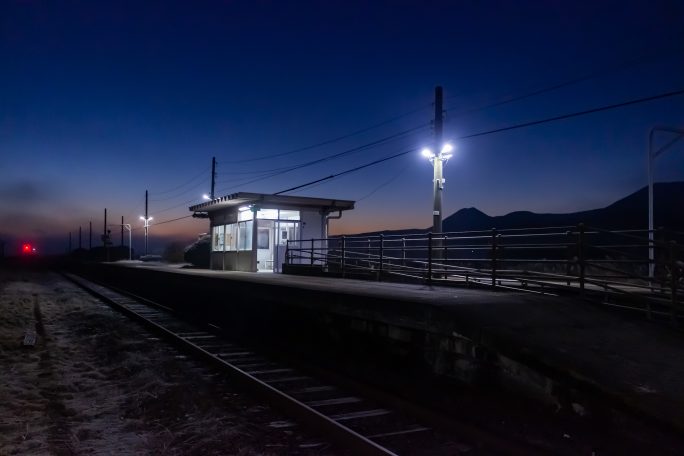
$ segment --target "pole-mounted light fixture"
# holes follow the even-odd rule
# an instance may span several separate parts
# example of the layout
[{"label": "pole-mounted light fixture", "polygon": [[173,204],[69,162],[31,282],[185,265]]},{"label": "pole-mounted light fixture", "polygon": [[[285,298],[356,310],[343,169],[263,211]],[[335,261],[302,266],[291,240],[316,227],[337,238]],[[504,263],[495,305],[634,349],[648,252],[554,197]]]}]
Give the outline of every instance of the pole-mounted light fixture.
[{"label": "pole-mounted light fixture", "polygon": [[449,143],[444,143],[440,149],[439,154],[435,154],[430,148],[424,148],[420,153],[432,163],[434,172],[433,187],[433,233],[442,233],[442,199],[441,195],[445,181],[443,177],[443,164],[453,156],[454,146]]}]

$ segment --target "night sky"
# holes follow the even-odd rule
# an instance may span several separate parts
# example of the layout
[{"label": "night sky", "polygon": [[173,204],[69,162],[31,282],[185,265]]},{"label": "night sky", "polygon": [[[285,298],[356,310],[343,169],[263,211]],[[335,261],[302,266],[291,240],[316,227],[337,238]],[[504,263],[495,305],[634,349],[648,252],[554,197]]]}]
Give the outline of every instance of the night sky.
[{"label": "night sky", "polygon": [[[680,1],[470,1],[172,2],[0,1],[0,238],[9,242],[5,253],[12,253],[19,241],[34,241],[42,252],[65,252],[68,235],[91,222],[99,240],[106,206],[112,223],[134,223],[134,247],[141,251],[145,190],[150,190],[151,247],[159,252],[171,238],[189,243],[208,228],[208,221],[189,218],[158,224],[191,214],[187,208],[209,192],[211,157],[218,158],[217,196],[239,191],[276,192],[404,151],[416,151],[292,194],[357,200],[357,208],[331,224],[332,234],[431,226],[433,169],[418,151],[431,144],[434,86],[444,86],[446,117],[444,134],[458,149],[445,168],[445,215],[464,207],[476,207],[492,216],[519,210],[560,213],[603,207],[645,185],[648,129],[657,125],[684,127],[684,95],[556,122],[467,139],[462,137],[507,126],[684,89],[684,3]],[[657,181],[684,180],[684,141],[657,160]],[[338,157],[288,172],[284,169],[334,155]],[[562,87],[518,100],[512,99],[555,86]]]}]

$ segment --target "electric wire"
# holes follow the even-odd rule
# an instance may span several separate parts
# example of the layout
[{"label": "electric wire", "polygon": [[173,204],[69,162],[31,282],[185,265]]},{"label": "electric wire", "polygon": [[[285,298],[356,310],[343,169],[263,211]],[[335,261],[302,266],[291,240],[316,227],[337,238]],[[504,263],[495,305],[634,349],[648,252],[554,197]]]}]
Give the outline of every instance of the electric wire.
[{"label": "electric wire", "polygon": [[149,198],[150,203],[151,202],[162,202],[177,199],[188,193],[192,191],[194,191],[198,188],[206,184],[205,182],[201,181],[200,181],[191,187],[175,195],[163,198]]},{"label": "electric wire", "polygon": [[353,132],[320,142],[315,144],[294,149],[284,152],[252,158],[246,159],[227,161],[224,163],[231,164],[237,164],[258,161],[280,157],[317,148],[337,142],[380,127],[425,109],[432,105],[428,104],[391,118],[376,124],[357,130]]},{"label": "electric wire", "polygon": [[684,94],[684,89],[660,94],[627,101],[582,111],[561,115],[539,120],[527,122],[506,127],[471,134],[463,136],[457,139],[465,139],[492,134],[537,125],[543,124],[559,120],[562,120],[614,109],[656,100],[680,95]]},{"label": "electric wire", "polygon": [[[668,52],[654,55],[645,55],[624,61],[612,66],[585,74],[576,78],[572,79],[526,93],[521,95],[508,98],[486,105],[461,111],[455,114],[450,115],[449,118],[459,117],[492,108],[522,100],[553,91],[608,74],[646,62],[661,58],[665,55],[672,55]],[[445,98],[447,99],[458,98],[461,94],[452,96]],[[674,50],[681,53],[682,48]],[[455,108],[447,108],[448,111]]]},{"label": "electric wire", "polygon": [[314,160],[285,168],[280,170],[274,170],[274,172],[247,181],[242,183],[222,188],[220,192],[239,186],[247,185],[259,181],[280,175],[310,166],[335,159],[353,153],[372,148],[392,140],[399,138],[408,134],[427,127],[430,124],[426,123],[403,131],[357,147]]},{"label": "electric wire", "polygon": [[[185,186],[194,181],[206,173],[206,171],[210,169],[210,166],[203,168],[201,172],[189,179],[184,183],[176,186],[170,189],[163,191],[158,191],[160,192],[155,191],[154,194],[159,195],[161,195],[173,192]],[[149,192],[152,193],[152,191]]]},{"label": "electric wire", "polygon": [[412,149],[380,159],[334,174],[297,186],[278,192],[277,192],[272,195],[278,195],[286,193],[312,185],[321,182],[332,179],[367,168],[368,167],[396,158],[418,150],[417,148],[412,148]]},{"label": "electric wire", "polygon": [[[684,90],[674,91],[614,104],[577,112],[519,124],[462,136],[457,139],[465,139],[498,133],[547,123],[555,121],[567,119],[637,104],[680,95],[684,94]],[[330,175],[316,180],[281,191],[273,194],[276,195],[286,193],[325,181],[369,167],[407,154],[413,152],[418,149],[412,149],[364,164],[339,173]]]},{"label": "electric wire", "polygon": [[[613,104],[581,111],[514,125],[480,132],[462,136],[457,139],[465,139],[493,134],[552,122],[619,108],[666,98],[677,96],[684,94],[684,89],[674,91]],[[408,150],[379,159],[349,169],[274,193],[272,195],[280,195],[298,190],[345,175],[412,153],[418,150],[418,148],[413,148]],[[166,223],[191,217],[190,215],[163,222]]]},{"label": "electric wire", "polygon": [[383,188],[389,185],[401,176],[405,172],[408,170],[412,163],[409,163],[393,176],[378,186],[370,192],[364,196],[355,200],[357,203],[362,201],[370,197]]}]

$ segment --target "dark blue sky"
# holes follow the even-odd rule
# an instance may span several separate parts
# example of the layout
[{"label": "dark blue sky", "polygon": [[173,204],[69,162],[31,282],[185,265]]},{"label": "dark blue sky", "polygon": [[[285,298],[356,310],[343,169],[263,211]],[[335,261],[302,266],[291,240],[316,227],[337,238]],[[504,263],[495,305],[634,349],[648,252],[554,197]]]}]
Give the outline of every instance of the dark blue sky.
[{"label": "dark blue sky", "polygon": [[[563,121],[465,140],[457,138],[474,133],[684,88],[684,4],[680,1],[558,2],[554,1],[462,2],[70,2],[2,1],[0,19],[0,237],[41,241],[45,250],[66,248],[66,242],[48,247],[48,238],[63,239],[91,220],[100,233],[104,206],[113,219],[139,224],[146,189],[150,189],[150,214],[158,222],[188,215],[187,207],[209,190],[210,157],[218,157],[218,194],[240,191],[275,192],[396,153],[430,144],[434,85],[444,86],[446,114],[445,138],[451,138],[459,150],[446,167],[445,213],[473,206],[495,216],[518,210],[565,212],[602,207],[644,186],[648,130],[655,125],[684,126],[684,96]],[[431,166],[416,152],[297,193],[358,200],[357,208],[332,225],[334,234],[385,228],[425,227],[431,224]],[[152,227],[153,246],[172,236],[190,241],[207,228],[207,221],[188,219]],[[377,146],[267,179],[264,172],[329,156],[420,126],[410,133]],[[657,180],[684,180],[684,146],[677,146],[657,161]],[[589,75],[594,76],[560,89],[488,109],[472,110]],[[391,119],[395,120],[327,145],[264,160],[244,161],[290,151],[342,136]],[[136,230],[134,245],[140,247],[141,229]]]}]

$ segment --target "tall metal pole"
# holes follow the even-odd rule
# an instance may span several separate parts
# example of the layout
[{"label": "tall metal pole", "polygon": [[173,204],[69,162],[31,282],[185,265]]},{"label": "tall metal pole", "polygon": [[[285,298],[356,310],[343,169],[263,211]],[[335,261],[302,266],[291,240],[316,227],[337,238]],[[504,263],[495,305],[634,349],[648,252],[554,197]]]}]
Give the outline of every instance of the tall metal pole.
[{"label": "tall metal pole", "polygon": [[650,286],[653,286],[654,273],[655,267],[654,261],[655,257],[654,246],[654,231],[653,208],[653,160],[654,160],[652,152],[653,140],[655,129],[651,129],[649,136],[648,165],[647,164],[648,180],[648,227],[649,249],[649,279],[651,282]]},{"label": "tall metal pole", "polygon": [[[677,142],[684,138],[684,129],[679,128],[658,126],[651,129],[649,133],[648,148],[648,163],[647,167],[648,177],[648,228],[649,232],[648,236],[649,240],[649,278],[651,281],[651,286],[654,276],[655,263],[654,240],[654,219],[653,210],[654,164],[655,158]],[[658,150],[654,151],[653,148],[654,136],[657,131],[673,133],[677,136]]]},{"label": "tall metal pole", "polygon": [[92,250],[92,221],[89,221],[89,250]]},{"label": "tall metal pole", "polygon": [[107,237],[106,239],[107,231],[107,210],[105,207],[104,212],[104,223],[103,240],[103,244],[106,248],[106,243]]},{"label": "tall metal pole", "polygon": [[145,224],[144,228],[145,242],[144,246],[145,254],[146,256],[148,253],[148,224],[149,226],[148,217],[148,190],[146,190],[145,195]]},{"label": "tall metal pole", "polygon": [[124,216],[122,216],[121,219],[121,234],[120,245],[123,246],[124,244]]},{"label": "tall metal pole", "polygon": [[216,158],[212,157],[211,188],[210,197],[212,201],[215,197],[215,184],[216,170],[215,172],[216,164]]},{"label": "tall metal pole", "polygon": [[434,149],[437,156],[433,161],[434,174],[433,185],[433,194],[434,198],[433,207],[433,233],[437,234],[442,232],[442,193],[444,181],[443,180],[443,161],[440,159],[443,139],[443,91],[441,86],[435,87],[435,113],[434,124],[435,142]]}]

